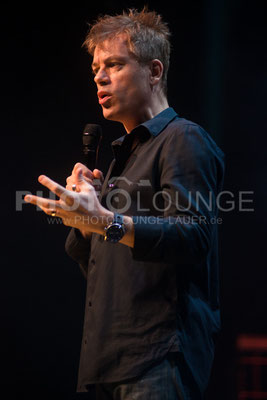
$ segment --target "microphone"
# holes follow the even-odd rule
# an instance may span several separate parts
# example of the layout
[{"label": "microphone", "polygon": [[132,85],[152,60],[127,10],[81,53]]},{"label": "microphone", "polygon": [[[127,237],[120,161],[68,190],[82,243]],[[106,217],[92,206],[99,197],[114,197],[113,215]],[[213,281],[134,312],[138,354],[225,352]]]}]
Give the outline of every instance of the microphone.
[{"label": "microphone", "polygon": [[92,172],[95,168],[97,163],[98,157],[98,155],[99,145],[102,138],[102,129],[100,125],[94,124],[86,124],[86,125],[83,131],[83,138],[82,136],[83,144],[83,152],[85,161],[84,163]]}]

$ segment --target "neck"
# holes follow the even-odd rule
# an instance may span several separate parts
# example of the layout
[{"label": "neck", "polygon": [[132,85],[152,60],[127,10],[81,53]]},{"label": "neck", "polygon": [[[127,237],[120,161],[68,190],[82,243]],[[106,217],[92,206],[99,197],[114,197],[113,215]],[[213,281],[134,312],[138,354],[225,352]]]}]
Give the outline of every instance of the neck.
[{"label": "neck", "polygon": [[169,107],[168,102],[166,96],[162,95],[163,96],[157,97],[155,101],[152,101],[144,107],[140,107],[140,113],[137,114],[132,116],[132,117],[127,119],[126,121],[122,121],[122,122],[127,133],[129,133],[137,126],[153,118],[158,114],[164,110]]}]

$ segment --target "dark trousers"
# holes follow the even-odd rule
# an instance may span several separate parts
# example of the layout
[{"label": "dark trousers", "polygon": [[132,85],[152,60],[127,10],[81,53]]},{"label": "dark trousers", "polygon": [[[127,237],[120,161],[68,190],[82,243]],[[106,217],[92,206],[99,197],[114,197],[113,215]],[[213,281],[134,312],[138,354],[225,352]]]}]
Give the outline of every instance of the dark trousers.
[{"label": "dark trousers", "polygon": [[95,400],[201,400],[202,396],[198,391],[197,387],[190,374],[184,362],[183,357],[181,354],[170,355],[139,377],[120,382],[98,384],[88,387],[90,393],[93,391]]}]

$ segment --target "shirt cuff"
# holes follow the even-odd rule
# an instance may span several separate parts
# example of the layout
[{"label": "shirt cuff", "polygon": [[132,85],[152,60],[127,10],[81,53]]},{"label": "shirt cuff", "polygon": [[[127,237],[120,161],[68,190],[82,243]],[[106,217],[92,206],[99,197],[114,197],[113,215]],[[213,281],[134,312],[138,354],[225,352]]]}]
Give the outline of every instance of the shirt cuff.
[{"label": "shirt cuff", "polygon": [[84,263],[88,258],[90,251],[91,240],[90,239],[86,239],[84,238],[79,230],[73,227],[70,231],[65,244],[65,249],[67,253],[71,258],[80,263]]},{"label": "shirt cuff", "polygon": [[164,229],[163,224],[164,222],[162,218],[160,220],[158,217],[150,216],[133,216],[134,230],[134,247],[130,249],[132,250],[133,259],[140,261],[152,261],[161,260],[163,251],[162,240]]}]

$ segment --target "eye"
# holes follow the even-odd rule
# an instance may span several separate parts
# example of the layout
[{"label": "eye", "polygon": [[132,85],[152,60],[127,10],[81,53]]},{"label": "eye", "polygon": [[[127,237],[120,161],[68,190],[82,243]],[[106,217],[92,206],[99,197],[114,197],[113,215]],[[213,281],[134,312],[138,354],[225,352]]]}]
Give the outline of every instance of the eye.
[{"label": "eye", "polygon": [[108,65],[109,68],[112,68],[117,67],[119,68],[123,65],[120,63],[115,61],[113,62],[109,62]]}]

